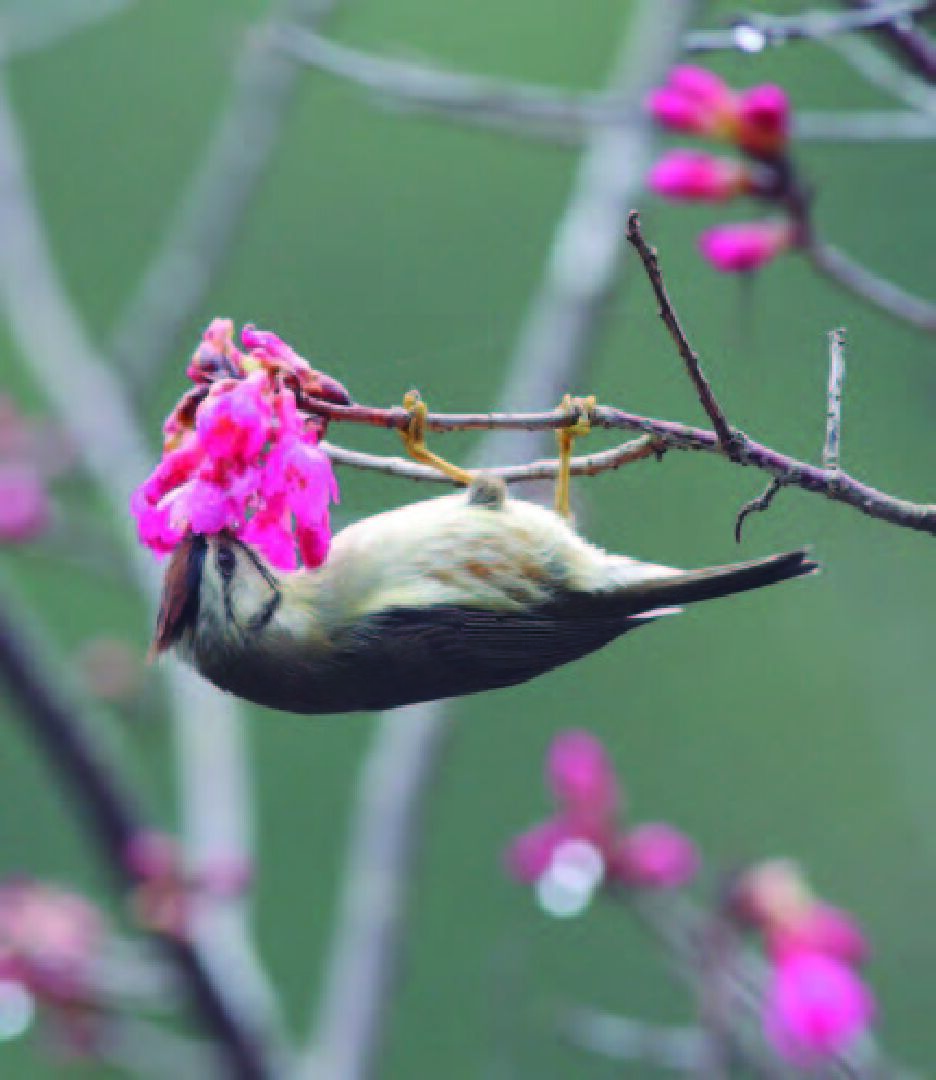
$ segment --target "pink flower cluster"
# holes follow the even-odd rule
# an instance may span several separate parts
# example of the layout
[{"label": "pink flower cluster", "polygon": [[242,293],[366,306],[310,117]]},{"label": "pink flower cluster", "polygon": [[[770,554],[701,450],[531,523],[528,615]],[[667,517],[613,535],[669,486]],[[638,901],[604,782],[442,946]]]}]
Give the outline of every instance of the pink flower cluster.
[{"label": "pink flower cluster", "polygon": [[699,861],[695,847],[687,837],[671,826],[660,822],[631,826],[623,822],[622,799],[614,769],[601,742],[586,731],[572,730],[558,735],[549,749],[545,779],[557,806],[553,816],[516,838],[507,852],[507,866],[512,875],[523,883],[540,883],[566,854],[590,851],[598,864],[599,876],[604,882],[639,888],[672,888],[689,882],[697,872]]},{"label": "pink flower cluster", "polygon": [[297,542],[301,562],[313,568],[325,561],[330,543],[329,503],[338,501],[338,489],[329,460],[318,445],[323,432],[323,422],[300,411],[303,400],[316,397],[346,405],[350,400],[343,386],[314,369],[275,334],[246,325],[241,332],[241,347],[235,346],[233,322],[217,318],[209,325],[186,373],[195,385],[181,398],[164,426],[164,448],[161,462],[135,493],[131,503],[141,541],[158,554],[167,554],[189,533],[214,534],[228,529],[259,549],[276,568],[295,570]]},{"label": "pink flower cluster", "polygon": [[[771,198],[782,184],[782,169],[790,131],[790,111],[787,96],[780,87],[767,84],[737,93],[715,74],[703,68],[685,65],[672,69],[666,86],[653,91],[646,102],[651,115],[663,127],[680,132],[710,137],[731,143],[749,160],[721,158],[696,150],[676,149],[663,156],[652,169],[647,180],[651,190],[669,199],[724,202],[743,194]],[[699,242],[703,256],[721,272],[754,271],[796,243],[795,230],[789,222],[772,220],[717,226],[702,233]]]},{"label": "pink flower cluster", "polygon": [[52,506],[47,484],[49,477],[60,470],[67,457],[63,446],[38,424],[24,416],[9,397],[0,395],[0,543],[24,543],[39,537],[52,523]]},{"label": "pink flower cluster", "polygon": [[875,1010],[874,997],[855,971],[867,958],[868,947],[860,928],[848,914],[815,898],[795,864],[778,859],[753,867],[739,881],[733,895],[733,910],[741,922],[758,930],[771,965],[771,978],[764,1009],[764,1031],[770,1042],[785,1059],[796,1066],[811,1068],[847,1048],[872,1025]]}]

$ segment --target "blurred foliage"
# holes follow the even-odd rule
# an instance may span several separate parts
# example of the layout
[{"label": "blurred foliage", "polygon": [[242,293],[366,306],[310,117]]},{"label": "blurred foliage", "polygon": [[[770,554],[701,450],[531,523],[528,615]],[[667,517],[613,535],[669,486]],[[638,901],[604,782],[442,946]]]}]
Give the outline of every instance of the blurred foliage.
[{"label": "blurred foliage", "polygon": [[[694,611],[530,685],[457,704],[458,728],[432,800],[428,843],[419,866],[405,974],[395,994],[383,1077],[511,1078],[625,1075],[560,1047],[549,1025],[557,1001],[578,1001],[660,1020],[685,1018],[689,1004],[623,912],[600,909],[575,922],[550,922],[500,870],[500,850],[511,835],[542,814],[541,760],[553,732],[586,723],[609,744],[641,819],[666,818],[692,832],[708,855],[708,886],[743,859],[785,852],[803,860],[822,893],[858,914],[877,946],[870,976],[882,1003],[883,1036],[890,1050],[917,1067],[936,1061],[936,1032],[929,1018],[936,950],[930,919],[936,880],[936,724],[932,721],[931,612],[936,579],[934,539],[883,525],[799,492],[783,491],[769,513],[748,520],[745,556],[812,542],[827,571],[821,578]],[[191,343],[213,313],[273,327],[367,402],[391,404],[414,384],[436,408],[483,409],[493,402],[575,169],[574,152],[373,108],[362,94],[309,71],[279,150],[209,299],[188,329]],[[259,0],[142,3],[10,68],[39,197],[61,268],[91,332],[103,342],[158,244],[227,98],[245,27],[264,13]],[[721,215],[642,201],[648,234],[661,249],[672,294],[734,423],[780,449],[817,459],[825,411],[826,329],[844,324],[850,333],[842,463],[872,483],[916,499],[933,497],[934,343],[855,303],[790,257],[744,285],[708,270],[695,252],[695,232]],[[256,925],[260,943],[295,1030],[305,1028],[330,927],[352,789],[374,719],[303,720],[256,710],[249,720],[260,832]],[[571,86],[600,86],[628,5],[560,0],[478,0],[463,7],[417,0],[349,3],[327,29],[363,47],[432,57],[457,67]],[[818,218],[832,239],[901,283],[931,295],[936,274],[931,212],[933,148],[924,144],[807,145],[797,151],[818,192]],[[737,506],[761,489],[764,477],[675,452],[662,465],[644,464],[576,486],[588,533],[601,544],[660,561],[688,565],[735,558],[732,526]],[[1,758],[0,869],[74,881],[105,897],[106,883],[55,784],[15,724],[6,724]],[[647,413],[697,421],[701,413],[632,262],[586,387],[604,400]],[[152,618],[119,577],[102,579],[40,549],[2,555],[64,651],[100,633],[145,645]],[[737,84],[781,80],[801,108],[889,106],[823,48],[798,45],[769,56],[720,58],[714,66]],[[111,716],[142,790],[165,823],[172,818],[172,728],[151,706],[136,719]],[[430,493],[397,480],[344,472],[342,520]],[[160,419],[181,388],[188,343],[159,375],[145,411],[155,448]],[[21,1043],[0,1047],[0,1074],[41,1078],[56,1071]],[[0,330],[2,384],[38,410],[43,388],[25,384],[6,330]],[[332,434],[350,444],[397,452],[391,436],[343,429]]]}]

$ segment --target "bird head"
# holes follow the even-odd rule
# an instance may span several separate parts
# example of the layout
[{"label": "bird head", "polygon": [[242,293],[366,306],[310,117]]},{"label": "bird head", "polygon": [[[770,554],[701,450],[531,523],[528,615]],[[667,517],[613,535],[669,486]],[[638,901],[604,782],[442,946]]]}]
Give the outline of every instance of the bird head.
[{"label": "bird head", "polygon": [[174,550],[166,566],[159,613],[151,653],[154,657],[175,645],[190,648],[197,637],[200,643],[240,638],[263,629],[276,612],[281,595],[277,577],[260,555],[230,532],[222,532],[211,536],[193,535],[185,537]]}]

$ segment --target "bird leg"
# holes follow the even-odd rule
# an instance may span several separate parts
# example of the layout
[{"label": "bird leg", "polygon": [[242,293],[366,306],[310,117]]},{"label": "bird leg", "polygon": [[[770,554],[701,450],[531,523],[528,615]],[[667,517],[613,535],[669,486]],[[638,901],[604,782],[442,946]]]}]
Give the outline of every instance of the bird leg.
[{"label": "bird leg", "polygon": [[589,433],[591,429],[591,414],[597,403],[596,397],[576,398],[566,394],[560,405],[560,409],[567,414],[577,416],[574,424],[558,429],[556,433],[559,455],[559,470],[556,481],[554,509],[556,513],[566,519],[571,519],[570,493],[571,459],[575,440]]},{"label": "bird leg", "polygon": [[471,473],[445,460],[428,449],[425,442],[426,420],[429,409],[416,390],[411,390],[404,396],[403,405],[410,418],[407,427],[399,431],[408,455],[418,462],[434,468],[458,484],[468,486],[473,483],[474,477]]}]

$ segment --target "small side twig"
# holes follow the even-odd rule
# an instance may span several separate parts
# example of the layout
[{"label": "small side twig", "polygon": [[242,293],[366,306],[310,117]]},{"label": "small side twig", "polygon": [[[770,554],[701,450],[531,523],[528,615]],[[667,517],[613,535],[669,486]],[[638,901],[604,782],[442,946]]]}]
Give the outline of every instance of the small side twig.
[{"label": "small side twig", "polygon": [[635,209],[628,215],[627,238],[639,254],[659,306],[659,314],[675,343],[704,410],[709,418],[722,449],[731,460],[738,460],[737,436],[730,426],[701,367],[699,355],[692,347],[682,327],[665,287],[656,250],[647,245],[642,234],[638,213]]},{"label": "small side twig", "polygon": [[564,1011],[559,1020],[560,1034],[576,1047],[618,1063],[632,1063],[637,1062],[684,1073],[698,1073],[708,1060],[708,1046],[705,1034],[698,1027],[664,1025],[575,1006]]},{"label": "small side twig", "polygon": [[739,511],[735,522],[734,533],[736,542],[740,544],[742,537],[742,530],[745,519],[752,513],[763,512],[767,510],[783,485],[781,480],[774,478],[769,484],[763,493],[745,503]]},{"label": "small side twig", "polygon": [[844,328],[839,328],[828,332],[829,363],[826,430],[822,457],[823,467],[829,470],[839,469],[841,439],[842,413],[842,395],[845,372],[844,350],[846,341]]}]

